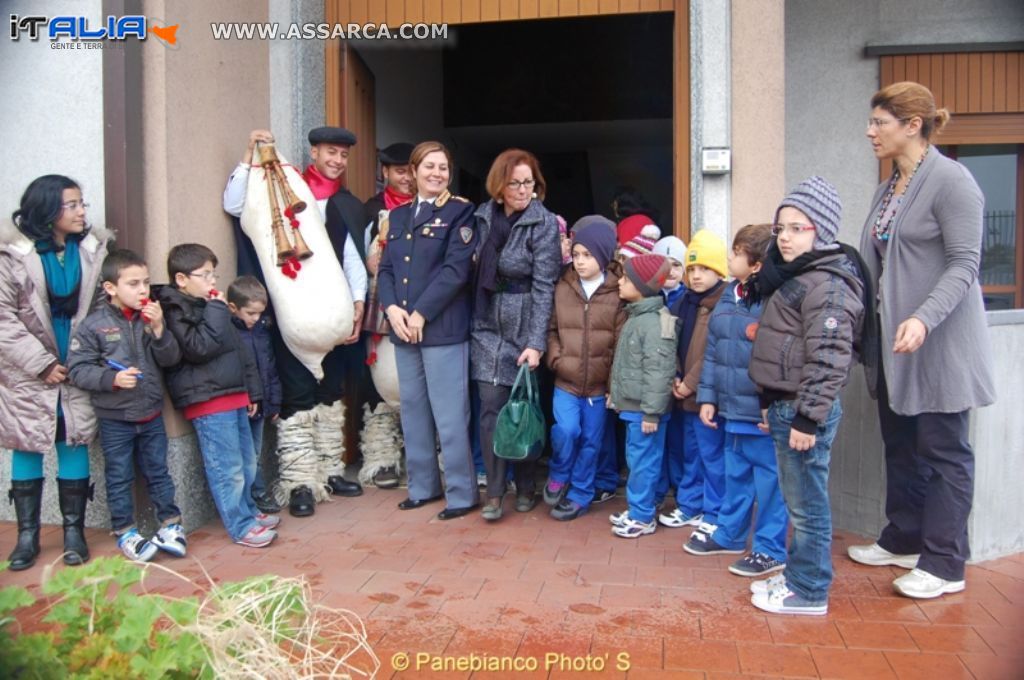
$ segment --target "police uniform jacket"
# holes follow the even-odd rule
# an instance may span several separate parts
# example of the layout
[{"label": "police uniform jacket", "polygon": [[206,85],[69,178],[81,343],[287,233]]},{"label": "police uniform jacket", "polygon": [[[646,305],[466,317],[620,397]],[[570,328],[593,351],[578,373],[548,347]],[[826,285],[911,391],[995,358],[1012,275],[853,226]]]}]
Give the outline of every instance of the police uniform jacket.
[{"label": "police uniform jacket", "polygon": [[[379,267],[378,293],[380,302],[385,310],[393,303],[411,313],[417,311],[426,319],[421,344],[425,346],[438,346],[465,342],[469,339],[471,304],[469,284],[476,241],[473,216],[474,206],[464,198],[450,195],[446,190],[434,203],[423,207],[418,218],[412,219],[419,199],[410,204],[398,207],[390,212],[388,236]],[[402,343],[392,331],[392,342]]]}]

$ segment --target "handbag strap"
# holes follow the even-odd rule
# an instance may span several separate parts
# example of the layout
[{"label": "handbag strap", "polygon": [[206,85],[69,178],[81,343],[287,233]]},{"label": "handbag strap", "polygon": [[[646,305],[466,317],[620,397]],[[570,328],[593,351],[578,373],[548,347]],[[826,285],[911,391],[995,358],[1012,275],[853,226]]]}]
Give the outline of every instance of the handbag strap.
[{"label": "handbag strap", "polygon": [[510,393],[510,399],[514,399],[519,392],[521,382],[526,375],[524,388],[526,391],[528,401],[534,401],[535,393],[538,389],[535,385],[536,378],[530,370],[528,364],[524,363],[520,367]]}]

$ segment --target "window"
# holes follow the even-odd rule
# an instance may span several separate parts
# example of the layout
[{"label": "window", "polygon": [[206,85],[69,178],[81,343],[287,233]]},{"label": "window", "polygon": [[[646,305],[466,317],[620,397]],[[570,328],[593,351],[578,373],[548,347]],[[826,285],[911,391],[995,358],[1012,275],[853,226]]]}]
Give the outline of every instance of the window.
[{"label": "window", "polygon": [[1022,163],[1024,159],[1024,145],[1004,144],[940,145],[944,154],[956,159],[969,169],[985,196],[980,282],[982,286],[986,308],[991,311],[1024,307],[1024,289],[1021,269],[1024,262],[1024,216],[1021,209],[1024,175]]}]

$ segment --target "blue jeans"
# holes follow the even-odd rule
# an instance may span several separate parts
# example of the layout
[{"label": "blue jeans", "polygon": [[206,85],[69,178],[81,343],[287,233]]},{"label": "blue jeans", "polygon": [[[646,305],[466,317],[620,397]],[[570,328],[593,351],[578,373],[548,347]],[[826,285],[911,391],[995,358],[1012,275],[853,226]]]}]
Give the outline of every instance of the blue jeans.
[{"label": "blue jeans", "polygon": [[776,451],[780,485],[794,530],[788,553],[785,575],[788,588],[812,604],[826,604],[833,574],[830,551],[832,527],[828,490],[830,451],[842,414],[840,401],[837,397],[824,423],[817,428],[815,445],[808,451],[800,452],[789,448],[791,424],[795,414],[792,402],[784,401],[774,402],[768,410],[768,421]]},{"label": "blue jeans", "polygon": [[267,492],[262,465],[262,449],[265,425],[266,421],[264,417],[260,417],[249,420],[256,459],[257,468],[253,480],[251,488],[251,495],[254,497],[262,497]]},{"label": "blue jeans", "polygon": [[641,420],[626,420],[626,456],[629,469],[629,476],[626,489],[629,517],[634,520],[647,523],[653,521],[655,512],[655,493],[661,469],[668,420],[661,421],[657,431],[652,434],[643,434]]},{"label": "blue jeans", "polygon": [[256,472],[256,458],[248,416],[245,407],[233,410],[199,417],[191,421],[196,431],[210,490],[223,523],[232,540],[237,541],[257,525],[255,515],[259,512],[251,496],[251,489]]},{"label": "blue jeans", "polygon": [[608,491],[613,493],[617,490],[619,482],[619,470],[617,456],[617,442],[616,431],[617,419],[614,412],[608,417],[607,408],[603,435],[596,466],[595,485],[596,490]]},{"label": "blue jeans", "polygon": [[136,525],[133,500],[134,464],[137,460],[158,520],[162,525],[180,521],[180,511],[175,502],[175,488],[166,464],[168,443],[162,415],[145,423],[137,423],[107,419],[98,419],[99,434],[104,456],[104,465],[108,506],[111,516],[111,525],[114,532],[118,534]]},{"label": "blue jeans", "polygon": [[689,517],[703,512],[705,523],[716,525],[725,490],[724,445],[724,419],[716,418],[718,429],[709,428],[702,423],[697,413],[684,412],[684,469],[683,476],[677,491],[677,506]]},{"label": "blue jeans", "polygon": [[685,457],[684,446],[684,423],[683,412],[679,410],[673,410],[667,424],[666,440],[661,472],[656,493],[656,503],[660,504],[666,496],[670,488],[679,490],[682,484]]},{"label": "blue jeans", "polygon": [[551,430],[552,455],[549,468],[551,481],[571,484],[565,498],[585,508],[591,504],[595,491],[595,478],[599,453],[604,439],[606,411],[604,395],[589,397],[578,397],[555,386],[552,404],[552,409],[555,422]]},{"label": "blue jeans", "polygon": [[744,549],[749,531],[755,497],[757,504],[757,514],[752,551],[768,555],[781,562],[786,562],[786,537],[788,517],[780,488],[775,447],[772,438],[766,435],[725,433],[725,494],[717,523],[718,527],[714,534],[715,542],[728,549]]}]

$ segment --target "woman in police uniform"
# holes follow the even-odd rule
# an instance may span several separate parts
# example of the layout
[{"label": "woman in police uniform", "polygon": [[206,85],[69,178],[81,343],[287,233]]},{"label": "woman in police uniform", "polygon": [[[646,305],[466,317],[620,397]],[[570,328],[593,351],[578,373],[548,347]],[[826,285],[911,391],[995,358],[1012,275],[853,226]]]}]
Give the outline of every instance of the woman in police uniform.
[{"label": "woman in police uniform", "polygon": [[408,475],[408,498],[399,504],[400,509],[413,509],[443,497],[435,446],[435,434],[439,436],[444,463],[446,507],[437,517],[448,520],[469,513],[479,502],[469,438],[469,368],[470,297],[469,284],[476,241],[471,203],[448,192],[452,166],[450,153],[441,143],[430,141],[416,145],[410,157],[418,193],[412,203],[395,208],[390,214],[386,246],[379,265],[378,295],[392,329],[400,391],[402,429],[405,440]]}]

